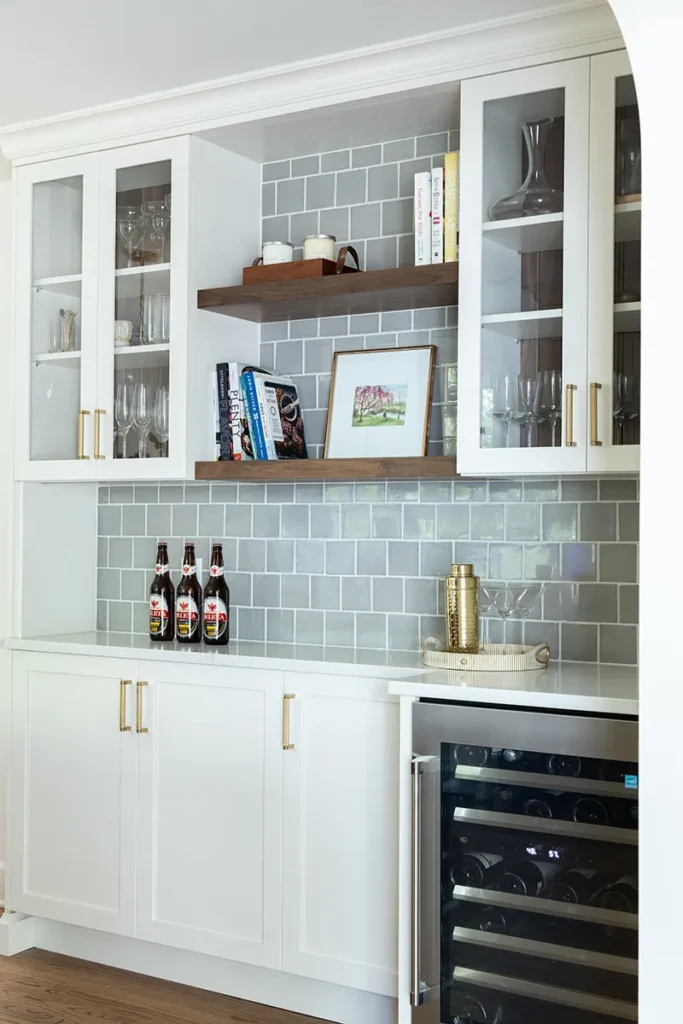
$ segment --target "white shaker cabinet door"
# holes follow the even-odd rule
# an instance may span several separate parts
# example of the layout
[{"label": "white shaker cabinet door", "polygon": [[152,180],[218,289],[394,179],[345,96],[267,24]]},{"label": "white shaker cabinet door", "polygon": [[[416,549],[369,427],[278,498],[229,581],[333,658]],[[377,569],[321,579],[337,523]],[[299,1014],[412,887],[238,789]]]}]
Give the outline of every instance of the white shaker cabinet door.
[{"label": "white shaker cabinet door", "polygon": [[134,935],[135,911],[135,850],[136,745],[134,728],[122,732],[121,726],[133,721],[133,685],[126,683],[137,669],[135,661],[35,653],[13,654],[10,793],[7,907],[11,909],[63,922],[125,935]]},{"label": "white shaker cabinet door", "polygon": [[388,697],[384,680],[286,673],[285,690],[289,695],[289,749],[284,752],[285,779],[283,968],[293,973],[388,996],[396,996],[397,944],[398,704]]},{"label": "white shaker cabinet door", "polygon": [[139,736],[137,934],[140,938],[193,951],[267,967],[280,967],[282,751],[281,738],[282,676],[281,672],[163,664],[141,661],[140,666],[141,691],[143,728],[150,730]]}]

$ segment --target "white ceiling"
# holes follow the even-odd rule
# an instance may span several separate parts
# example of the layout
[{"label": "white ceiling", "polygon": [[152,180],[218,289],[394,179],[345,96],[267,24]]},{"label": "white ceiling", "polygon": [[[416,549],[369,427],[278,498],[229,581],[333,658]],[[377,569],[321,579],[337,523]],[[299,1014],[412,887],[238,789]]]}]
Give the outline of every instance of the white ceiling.
[{"label": "white ceiling", "polygon": [[118,0],[114,3],[91,0],[0,0],[0,126],[4,127],[242,73],[430,33],[467,26],[491,19],[514,17],[536,10],[586,6],[599,0],[465,0],[245,0]]}]

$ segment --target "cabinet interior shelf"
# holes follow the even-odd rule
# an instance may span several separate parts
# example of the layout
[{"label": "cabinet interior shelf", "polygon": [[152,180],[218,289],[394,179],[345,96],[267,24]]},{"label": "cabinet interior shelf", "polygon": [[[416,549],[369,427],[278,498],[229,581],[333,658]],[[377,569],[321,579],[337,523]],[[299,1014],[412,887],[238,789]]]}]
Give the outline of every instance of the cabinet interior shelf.
[{"label": "cabinet interior shelf", "polygon": [[67,296],[76,297],[81,295],[82,277],[81,273],[72,275],[65,275],[40,278],[33,281],[33,287],[37,290],[44,290]]},{"label": "cabinet interior shelf", "polygon": [[641,301],[635,302],[619,303],[614,305],[614,331],[618,333],[641,332]]},{"label": "cabinet interior shelf", "polygon": [[520,340],[557,337],[562,337],[562,309],[550,309],[537,311],[486,315],[481,318],[482,328]]},{"label": "cabinet interior shelf", "polygon": [[115,277],[120,277],[137,276],[170,271],[170,263],[160,263],[136,266],[132,267],[120,268],[115,271]]},{"label": "cabinet interior shelf", "polygon": [[564,214],[560,212],[535,216],[517,218],[501,221],[485,222],[482,227],[484,239],[520,253],[538,252],[561,249],[563,244],[563,224]]},{"label": "cabinet interior shelf", "polygon": [[33,356],[33,361],[37,364],[47,362],[52,362],[60,365],[73,366],[77,366],[81,361],[81,351],[68,351],[62,352],[39,353]]},{"label": "cabinet interior shelf", "polygon": [[641,218],[642,204],[640,200],[634,202],[615,205],[615,212],[614,235],[615,242],[624,242],[640,240],[641,236]]},{"label": "cabinet interior shelf", "polygon": [[259,323],[274,322],[332,316],[454,305],[458,303],[458,262],[404,267],[349,274],[200,290],[198,294],[198,308]]},{"label": "cabinet interior shelf", "polygon": [[267,481],[358,480],[371,479],[450,479],[457,476],[455,457],[451,456],[411,457],[279,460],[196,462],[195,467],[195,479],[228,482],[242,480]]},{"label": "cabinet interior shelf", "polygon": [[129,369],[138,369],[148,367],[168,365],[170,347],[169,342],[154,344],[116,347],[114,351],[118,366],[122,365]]}]

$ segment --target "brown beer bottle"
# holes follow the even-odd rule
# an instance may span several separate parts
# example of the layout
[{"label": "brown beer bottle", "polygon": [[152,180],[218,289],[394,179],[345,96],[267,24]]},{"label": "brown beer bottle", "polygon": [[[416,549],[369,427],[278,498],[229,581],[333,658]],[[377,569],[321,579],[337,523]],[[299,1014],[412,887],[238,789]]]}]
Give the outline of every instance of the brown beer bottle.
[{"label": "brown beer bottle", "polygon": [[195,555],[195,547],[193,543],[185,543],[182,570],[182,578],[177,588],[176,597],[176,638],[179,643],[200,643],[202,634],[201,617],[202,595],[202,589],[197,577],[197,569]]},{"label": "brown beer bottle", "polygon": [[222,550],[222,544],[213,544],[211,554],[210,574],[204,590],[203,613],[203,637],[205,644],[213,646],[226,645],[229,639],[229,589],[224,577],[224,564]]},{"label": "brown beer bottle", "polygon": [[166,542],[159,542],[157,549],[155,575],[150,588],[149,617],[149,631],[150,639],[154,641],[172,641],[174,637],[174,587],[170,577],[168,553],[168,548]]}]

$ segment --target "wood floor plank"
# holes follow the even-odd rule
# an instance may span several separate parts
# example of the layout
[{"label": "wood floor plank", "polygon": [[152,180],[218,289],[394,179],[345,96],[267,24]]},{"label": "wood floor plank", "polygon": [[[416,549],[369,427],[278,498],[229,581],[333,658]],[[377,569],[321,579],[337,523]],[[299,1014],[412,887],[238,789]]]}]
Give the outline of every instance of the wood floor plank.
[{"label": "wood floor plank", "polygon": [[4,1024],[297,1024],[330,1024],[319,1019],[213,993],[42,951],[31,950],[13,957],[0,958],[0,1021]]}]

